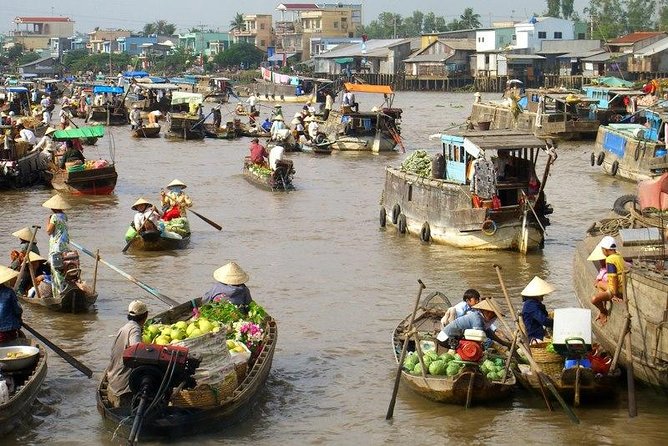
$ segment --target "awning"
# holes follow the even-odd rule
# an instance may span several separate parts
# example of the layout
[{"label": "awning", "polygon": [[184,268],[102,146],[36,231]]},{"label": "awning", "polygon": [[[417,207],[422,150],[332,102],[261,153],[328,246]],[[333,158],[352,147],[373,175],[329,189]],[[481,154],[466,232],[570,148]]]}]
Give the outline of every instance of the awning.
[{"label": "awning", "polygon": [[93,93],[96,94],[105,93],[120,94],[124,93],[124,91],[123,87],[114,86],[102,85],[97,85],[93,87]]},{"label": "awning", "polygon": [[98,138],[104,136],[104,126],[100,125],[98,126],[85,126],[77,128],[64,130],[57,130],[53,135],[53,139],[57,141],[76,139],[83,138]]},{"label": "awning", "polygon": [[201,104],[203,101],[203,95],[198,93],[194,93],[178,91],[173,91],[172,96],[171,105],[186,104],[194,103],[197,104]]},{"label": "awning", "polygon": [[155,83],[157,84],[149,83],[140,83],[138,84],[142,89],[151,90],[176,90],[180,88],[179,86],[174,84],[168,83]]},{"label": "awning", "polygon": [[380,85],[362,84],[344,83],[344,88],[350,92],[371,93],[375,93],[392,94],[394,93],[391,87],[387,85]]},{"label": "awning", "polygon": [[123,76],[126,77],[130,78],[133,77],[148,77],[149,75],[147,72],[143,71],[127,71],[123,73]]},{"label": "awning", "polygon": [[280,62],[289,58],[295,56],[296,53],[274,53],[272,56],[267,59],[270,62]]},{"label": "awning", "polygon": [[7,87],[6,90],[7,92],[18,93],[27,93],[28,91],[29,90],[25,87],[11,86],[13,87]]},{"label": "awning", "polygon": [[353,57],[343,57],[339,58],[335,58],[334,61],[335,63],[340,64],[346,64],[351,63],[355,60],[354,59]]}]

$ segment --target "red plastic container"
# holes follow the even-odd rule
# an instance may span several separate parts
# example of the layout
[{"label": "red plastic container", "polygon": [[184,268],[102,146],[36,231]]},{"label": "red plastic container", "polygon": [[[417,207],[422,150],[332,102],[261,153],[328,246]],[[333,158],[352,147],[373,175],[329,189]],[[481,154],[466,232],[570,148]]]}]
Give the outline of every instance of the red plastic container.
[{"label": "red plastic container", "polygon": [[483,355],[483,351],[482,346],[478,342],[466,340],[461,340],[457,349],[455,350],[462,360],[467,361],[477,362],[481,359]]},{"label": "red plastic container", "polygon": [[599,373],[604,375],[608,373],[612,362],[612,358],[608,356],[601,356],[593,354],[589,354],[588,357],[591,363],[591,367],[593,372],[598,374]]}]

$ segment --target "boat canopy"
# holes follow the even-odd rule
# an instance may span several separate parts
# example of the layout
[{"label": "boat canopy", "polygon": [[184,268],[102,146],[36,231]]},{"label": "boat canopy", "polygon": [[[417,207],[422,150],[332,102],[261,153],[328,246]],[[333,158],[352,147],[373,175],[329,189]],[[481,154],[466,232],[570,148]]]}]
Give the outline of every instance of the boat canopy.
[{"label": "boat canopy", "polygon": [[54,133],[53,138],[54,140],[59,141],[84,138],[98,138],[104,136],[104,126],[100,125],[98,126],[85,126],[77,128],[64,130],[58,130]]},{"label": "boat canopy", "polygon": [[149,90],[178,90],[179,86],[174,84],[168,83],[138,83],[139,86],[144,89]]},{"label": "boat canopy", "polygon": [[532,134],[506,130],[487,130],[485,131],[474,131],[452,132],[441,136],[442,143],[463,146],[466,152],[476,158],[484,155],[487,150],[518,150],[528,148],[546,148],[545,142]]},{"label": "boat canopy", "polygon": [[150,74],[144,71],[127,71],[123,73],[123,76],[129,78],[133,78],[137,77],[139,78],[148,77],[149,75]]},{"label": "boat canopy", "polygon": [[102,85],[95,85],[93,88],[93,93],[96,94],[108,93],[117,94],[122,94],[124,91],[123,87],[116,86]]},{"label": "boat canopy", "polygon": [[20,86],[9,86],[11,87],[6,87],[6,91],[8,92],[15,93],[28,93],[28,88]]},{"label": "boat canopy", "polygon": [[171,77],[173,78],[169,78],[169,81],[173,83],[182,84],[194,85],[198,82],[194,79],[190,79],[182,77]]},{"label": "boat canopy", "polygon": [[194,103],[197,104],[201,104],[203,101],[203,95],[199,93],[194,93],[178,91],[173,91],[172,96],[171,105],[186,104]]},{"label": "boat canopy", "polygon": [[344,88],[350,92],[369,93],[375,93],[392,94],[394,93],[391,87],[387,85],[378,85],[362,84],[344,83]]}]

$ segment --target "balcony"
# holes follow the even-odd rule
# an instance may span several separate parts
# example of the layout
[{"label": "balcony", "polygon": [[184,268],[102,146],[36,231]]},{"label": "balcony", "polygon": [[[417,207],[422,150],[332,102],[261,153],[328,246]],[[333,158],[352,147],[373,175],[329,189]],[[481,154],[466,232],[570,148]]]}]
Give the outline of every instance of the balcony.
[{"label": "balcony", "polygon": [[277,35],[290,34],[303,33],[303,28],[300,22],[296,21],[280,21],[275,24],[274,30]]}]

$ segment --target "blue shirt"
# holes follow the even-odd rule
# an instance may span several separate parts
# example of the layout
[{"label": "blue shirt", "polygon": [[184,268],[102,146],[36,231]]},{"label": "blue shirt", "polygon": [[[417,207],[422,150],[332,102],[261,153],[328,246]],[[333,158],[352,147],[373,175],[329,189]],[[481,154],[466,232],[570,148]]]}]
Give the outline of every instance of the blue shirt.
[{"label": "blue shirt", "polygon": [[485,327],[485,322],[481,313],[476,310],[468,311],[464,316],[459,317],[444,327],[443,332],[449,337],[463,337],[464,330],[469,329],[485,330],[489,337],[491,335]]},{"label": "blue shirt", "polygon": [[538,300],[532,299],[528,299],[523,303],[522,313],[522,317],[527,331],[527,335],[530,341],[534,339],[541,340],[545,337],[545,333],[544,327],[552,327],[554,321],[548,317],[548,313],[544,304]]},{"label": "blue shirt", "polygon": [[3,284],[0,287],[0,332],[16,330],[21,327],[21,319],[22,309],[19,304],[17,296],[13,289]]},{"label": "blue shirt", "polygon": [[216,282],[208,292],[203,296],[203,303],[210,302],[217,298],[227,300],[236,305],[246,314],[248,311],[248,306],[252,301],[251,295],[249,289],[244,284],[238,285],[229,285],[218,282]]}]

